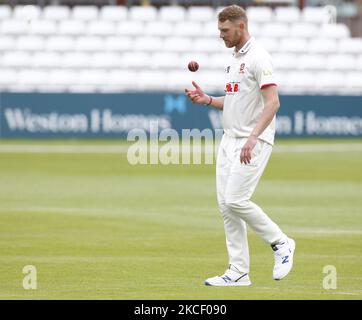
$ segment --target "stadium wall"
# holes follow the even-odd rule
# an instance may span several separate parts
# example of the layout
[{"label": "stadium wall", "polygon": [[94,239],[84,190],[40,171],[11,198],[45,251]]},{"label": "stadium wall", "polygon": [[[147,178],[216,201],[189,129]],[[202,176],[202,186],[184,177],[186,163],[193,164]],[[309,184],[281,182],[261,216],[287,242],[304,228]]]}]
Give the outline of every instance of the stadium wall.
[{"label": "stadium wall", "polygon": [[[221,129],[221,113],[205,106],[191,104],[183,94],[156,93],[93,94],[67,93],[0,93],[0,138],[126,138],[129,131],[135,128],[140,129],[149,134],[152,126],[159,131],[173,129],[181,134],[182,129]],[[281,105],[277,118],[277,136],[289,138],[306,137],[362,137],[362,96],[314,96],[280,95]]]}]

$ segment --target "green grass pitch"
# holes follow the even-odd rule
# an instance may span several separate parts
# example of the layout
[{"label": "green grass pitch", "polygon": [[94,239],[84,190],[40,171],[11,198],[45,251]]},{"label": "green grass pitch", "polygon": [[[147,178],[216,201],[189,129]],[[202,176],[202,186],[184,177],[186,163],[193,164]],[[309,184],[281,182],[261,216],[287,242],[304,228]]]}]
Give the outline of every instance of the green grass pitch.
[{"label": "green grass pitch", "polygon": [[[295,266],[289,276],[280,282],[272,280],[273,251],[249,229],[249,239],[251,262],[251,287],[218,288],[203,286],[204,279],[223,272],[227,265],[227,258],[222,220],[216,204],[214,165],[154,165],[132,166],[128,164],[125,153],[41,153],[1,151],[4,146],[27,146],[70,145],[81,148],[89,144],[97,146],[125,144],[117,141],[1,141],[0,149],[0,299],[321,299],[362,299],[362,147],[349,150],[348,145],[361,146],[362,140],[306,141],[280,141],[276,144],[285,148],[296,145],[325,144],[347,145],[346,151],[274,152],[253,198],[284,231],[296,240]],[[25,276],[22,271],[25,265],[34,265],[37,271],[37,290],[25,290],[22,285]],[[337,289],[323,289],[323,267],[333,265],[337,271]]]}]

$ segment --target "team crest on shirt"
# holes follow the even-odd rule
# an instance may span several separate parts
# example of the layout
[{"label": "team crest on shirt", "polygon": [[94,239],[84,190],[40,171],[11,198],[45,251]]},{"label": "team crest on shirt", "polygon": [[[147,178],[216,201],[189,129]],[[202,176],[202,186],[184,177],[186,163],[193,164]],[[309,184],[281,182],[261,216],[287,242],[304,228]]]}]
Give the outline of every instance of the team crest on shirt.
[{"label": "team crest on shirt", "polygon": [[239,92],[239,88],[240,82],[228,82],[230,83],[226,83],[225,88],[224,90],[226,94],[233,94]]},{"label": "team crest on shirt", "polygon": [[225,72],[228,73],[230,72],[230,67],[232,66],[229,66],[225,68]]},{"label": "team crest on shirt", "polygon": [[245,63],[242,63],[240,66],[239,73],[244,73],[245,67]]}]

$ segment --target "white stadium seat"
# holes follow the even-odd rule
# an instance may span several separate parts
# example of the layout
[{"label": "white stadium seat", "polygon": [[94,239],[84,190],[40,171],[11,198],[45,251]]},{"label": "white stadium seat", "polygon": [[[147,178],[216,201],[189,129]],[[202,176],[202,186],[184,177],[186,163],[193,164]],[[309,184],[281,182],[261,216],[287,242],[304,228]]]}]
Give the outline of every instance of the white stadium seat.
[{"label": "white stadium seat", "polygon": [[249,22],[248,25],[248,30],[251,36],[258,37],[260,35],[262,35],[261,30],[262,29],[260,24],[256,23]]},{"label": "white stadium seat", "polygon": [[349,38],[347,39],[340,39],[338,43],[338,51],[342,53],[353,53],[357,54],[362,52],[362,38]]},{"label": "white stadium seat", "polygon": [[102,53],[96,53],[92,55],[90,65],[93,68],[105,68],[103,69],[112,68],[118,68],[121,64],[121,57],[119,54],[115,53],[104,52]]},{"label": "white stadium seat", "polygon": [[[220,77],[220,75],[219,71],[206,71],[204,72],[200,72],[199,78],[198,81],[203,84],[202,85],[205,91],[212,92],[220,92],[224,91],[225,86],[225,82],[224,77]],[[190,84],[187,85],[190,86]]]},{"label": "white stadium seat", "polygon": [[208,22],[204,24],[203,30],[201,30],[200,34],[202,34],[202,36],[217,37],[219,37],[220,33],[218,29],[217,22]]},{"label": "white stadium seat", "polygon": [[271,8],[267,7],[259,6],[261,7],[248,7],[246,11],[247,12],[248,20],[251,22],[256,22],[265,23],[270,22],[273,18],[273,12]]},{"label": "white stadium seat", "polygon": [[89,22],[87,30],[88,35],[97,35],[101,36],[108,35],[112,35],[116,34],[116,25],[114,22],[110,21],[104,21],[100,20],[102,21],[95,21]]},{"label": "white stadium seat", "polygon": [[260,37],[256,40],[261,43],[264,48],[268,51],[270,52],[268,53],[273,53],[279,51],[279,43],[277,39],[270,37]]},{"label": "white stadium seat", "polygon": [[288,76],[290,73],[291,72],[287,70],[289,69],[278,69],[276,73],[275,72],[275,77],[278,88],[278,91],[281,93],[286,93],[291,91],[291,89],[292,88],[288,87]]},{"label": "white stadium seat", "polygon": [[360,54],[356,59],[356,69],[362,70],[362,54]]},{"label": "white stadium seat", "polygon": [[29,28],[29,24],[25,21],[21,20],[14,20],[8,19],[10,20],[3,20],[0,25],[0,33],[4,35],[20,35],[27,34]]},{"label": "white stadium seat", "polygon": [[137,81],[137,85],[140,90],[152,90],[152,91],[156,90],[163,91],[167,86],[167,74],[163,72],[159,71],[153,71],[155,70],[151,71],[143,71],[139,73]]},{"label": "white stadium seat", "polygon": [[39,6],[29,5],[23,5],[19,6],[15,6],[13,10],[13,18],[15,19],[24,20],[26,21],[38,19],[41,15],[41,9]]},{"label": "white stadium seat", "polygon": [[104,40],[102,37],[88,36],[81,36],[83,37],[78,37],[78,38],[75,43],[75,50],[78,51],[92,52],[93,51],[100,51],[104,50]]},{"label": "white stadium seat", "polygon": [[136,75],[136,73],[131,70],[115,70],[108,73],[107,81],[107,85],[119,91],[122,90],[127,90],[132,91],[138,89],[137,84],[138,79],[138,75]]},{"label": "white stadium seat", "polygon": [[308,51],[307,46],[308,48],[308,41],[304,38],[282,38],[280,41],[279,46],[280,52],[300,53],[304,53]]},{"label": "white stadium seat", "polygon": [[16,85],[18,77],[18,71],[17,71],[13,69],[0,69],[0,89],[4,89],[7,90],[9,86],[11,86]]},{"label": "white stadium seat", "polygon": [[303,71],[308,70],[322,70],[325,66],[325,56],[321,54],[303,54],[298,57],[296,67]]},{"label": "white stadium seat", "polygon": [[58,31],[57,25],[55,21],[47,20],[35,20],[30,23],[30,30],[29,30],[31,34],[38,35],[49,36],[56,35]]},{"label": "white stadium seat", "polygon": [[274,12],[275,14],[275,21],[280,22],[292,23],[300,21],[301,17],[301,13],[299,8],[295,7],[277,7]]},{"label": "white stadium seat", "polygon": [[75,69],[86,68],[90,67],[91,59],[91,55],[87,53],[75,52],[70,52],[64,54],[61,60],[60,66],[64,68],[69,68],[67,69],[73,68]]},{"label": "white stadium seat", "polygon": [[70,86],[75,85],[77,82],[78,75],[78,71],[77,71],[73,69],[52,69],[48,74],[48,78],[47,83],[52,86],[57,86],[63,89],[65,89]]},{"label": "white stadium seat", "polygon": [[158,52],[153,54],[150,59],[150,67],[156,69],[160,68],[165,69],[173,69],[182,68],[181,62],[179,54],[175,53]]},{"label": "white stadium seat", "polygon": [[127,36],[133,36],[144,35],[144,30],[145,30],[143,22],[133,21],[123,21],[119,23],[118,22],[117,30],[117,34]]},{"label": "white stadium seat", "polygon": [[322,25],[317,36],[319,37],[334,38],[338,39],[349,38],[350,36],[350,32],[347,26],[343,24],[339,23],[337,24],[326,24]]},{"label": "white stadium seat", "polygon": [[45,50],[50,51],[58,52],[69,51],[74,50],[75,45],[75,41],[72,37],[68,36],[56,36],[54,37],[49,37],[46,42],[45,45]]},{"label": "white stadium seat", "polygon": [[0,21],[3,20],[11,18],[12,12],[12,10],[10,6],[6,5],[0,5]]},{"label": "white stadium seat", "polygon": [[289,35],[289,31],[290,29],[288,25],[284,23],[267,23],[263,25],[260,31],[260,35],[262,35],[264,37],[288,37]]},{"label": "white stadium seat", "polygon": [[15,50],[16,44],[16,38],[11,36],[0,35],[0,52],[3,51],[8,51]]},{"label": "white stadium seat", "polygon": [[193,21],[187,21],[185,22],[180,22],[176,23],[173,33],[176,36],[182,36],[197,37],[199,36],[198,31],[199,30],[201,30],[202,26],[203,25],[199,22]]},{"label": "white stadium seat", "polygon": [[173,22],[180,21],[184,21],[186,16],[186,10],[184,7],[178,6],[164,6],[159,9],[159,18],[164,21],[175,21]]},{"label": "white stadium seat", "polygon": [[156,21],[158,13],[157,9],[155,7],[149,6],[131,6],[129,10],[129,18],[130,20],[141,21]]},{"label": "white stadium seat", "polygon": [[[167,74],[167,79],[166,83],[168,91],[169,90],[174,90],[178,92],[182,91],[186,88],[188,88],[193,85],[191,85],[191,81],[196,79],[195,78],[196,74],[192,74],[191,72],[186,72],[182,70],[178,71],[172,71],[168,73]],[[202,84],[204,89],[206,90],[205,86]]]},{"label": "white stadium seat", "polygon": [[86,30],[86,25],[83,21],[77,20],[64,20],[59,23],[59,35],[71,35],[73,36],[85,34],[87,29]]},{"label": "white stadium seat", "polygon": [[353,90],[353,92],[358,94],[361,95],[362,95],[362,81],[361,72],[351,72],[347,74],[345,83],[347,88]]},{"label": "white stadium seat", "polygon": [[106,71],[102,70],[84,70],[80,72],[78,80],[78,85],[91,86],[100,86],[107,82],[108,73]]},{"label": "white stadium seat", "polygon": [[41,51],[45,49],[45,41],[43,37],[35,36],[21,36],[17,38],[16,46],[16,50],[21,51]]},{"label": "white stadium seat", "polygon": [[34,54],[31,61],[31,65],[35,68],[57,68],[60,64],[62,59],[60,54],[59,53],[49,52],[39,52]]},{"label": "white stadium seat", "polygon": [[222,52],[225,48],[224,44],[221,39],[204,38],[200,38],[193,44],[192,48],[188,49],[191,51],[206,52],[214,53],[212,52]]},{"label": "white stadium seat", "polygon": [[44,83],[36,85],[36,89],[34,89],[38,92],[45,93],[63,93],[67,91],[67,86],[50,85],[48,81],[47,83]]},{"label": "white stadium seat", "polygon": [[318,89],[322,92],[334,93],[336,89],[337,90],[344,86],[344,83],[345,79],[344,74],[339,72],[331,72],[321,71],[323,72],[318,72],[315,76],[315,81]]},{"label": "white stadium seat", "polygon": [[172,23],[164,21],[155,21],[151,22],[148,22],[145,29],[145,34],[149,35],[158,36],[171,36],[173,33],[173,27],[174,27]]},{"label": "white stadium seat", "polygon": [[334,54],[327,57],[325,63],[325,67],[330,70],[355,70],[357,65],[357,61],[355,57],[353,55],[349,54]]},{"label": "white stadium seat", "polygon": [[138,51],[147,52],[154,52],[159,51],[161,47],[162,49],[163,43],[163,41],[158,37],[148,36],[144,36],[146,37],[139,37],[134,40],[133,45],[134,50]]},{"label": "white stadium seat", "polygon": [[293,54],[279,53],[275,53],[273,56],[273,64],[275,68],[276,71],[281,70],[287,69],[288,70],[295,70],[298,66],[297,59],[297,55]]},{"label": "white stadium seat", "polygon": [[298,93],[301,92],[313,92],[315,89],[315,76],[312,72],[308,72],[301,71],[297,72],[293,72],[289,73],[287,77],[283,81],[283,89],[294,92]]},{"label": "white stadium seat", "polygon": [[65,6],[45,6],[42,13],[42,18],[46,20],[51,20],[58,21],[71,19],[70,18],[71,11],[69,7]]},{"label": "white stadium seat", "polygon": [[44,71],[36,70],[24,70],[19,72],[18,77],[18,82],[20,85],[29,86],[35,87],[35,86],[47,83],[48,79],[48,72]]},{"label": "white stadium seat", "polygon": [[128,11],[127,7],[123,6],[102,6],[100,10],[99,17],[101,20],[119,22],[119,21],[126,20],[128,15]]},{"label": "white stadium seat", "polygon": [[[231,58],[232,57],[231,53],[226,53],[226,52],[222,54],[218,53],[209,55],[208,61],[207,64],[207,68],[210,69],[218,70],[222,72],[224,71],[227,66],[228,62]],[[203,65],[202,68],[205,68]]]},{"label": "white stadium seat", "polygon": [[294,23],[296,24],[292,24],[290,28],[290,32],[289,36],[292,37],[297,37],[312,38],[316,36],[318,34],[319,30],[318,26],[314,24],[302,23]]},{"label": "white stadium seat", "polygon": [[192,6],[188,8],[186,15],[187,20],[199,22],[204,22],[213,21],[216,17],[216,15],[215,10],[209,7]]},{"label": "white stadium seat", "polygon": [[95,6],[74,6],[71,13],[71,19],[83,21],[87,21],[96,20],[98,17],[98,8]]},{"label": "white stadium seat", "polygon": [[29,66],[31,62],[31,54],[23,52],[7,52],[3,54],[2,59],[2,66],[6,68],[11,68],[9,67],[18,68],[25,68]]},{"label": "white stadium seat", "polygon": [[302,12],[301,17],[304,22],[311,23],[324,23],[328,22],[329,18],[329,15],[327,11],[324,7],[305,7]]},{"label": "white stadium seat", "polygon": [[132,51],[133,49],[133,40],[131,37],[121,36],[109,36],[105,38],[104,43],[104,49],[107,51],[113,52],[124,51]]},{"label": "white stadium seat", "polygon": [[166,37],[165,39],[164,37],[163,47],[159,49],[165,52],[189,52],[191,47],[192,47],[193,43],[190,38],[182,37]]},{"label": "white stadium seat", "polygon": [[121,67],[127,68],[131,68],[140,69],[148,68],[150,64],[149,59],[149,53],[139,52],[134,52],[130,53],[124,53],[121,58]]},{"label": "white stadium seat", "polygon": [[337,43],[335,39],[323,38],[315,38],[311,40],[310,41],[308,47],[309,52],[314,53],[333,53],[337,51]]}]

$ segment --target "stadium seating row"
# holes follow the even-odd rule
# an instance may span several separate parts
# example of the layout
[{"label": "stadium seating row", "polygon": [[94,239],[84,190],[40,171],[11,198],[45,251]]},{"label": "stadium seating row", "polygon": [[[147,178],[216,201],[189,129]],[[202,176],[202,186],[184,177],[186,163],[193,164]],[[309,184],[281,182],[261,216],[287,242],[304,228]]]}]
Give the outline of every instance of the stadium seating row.
[{"label": "stadium seating row", "polygon": [[[54,69],[49,72],[26,69],[18,72],[13,70],[0,70],[0,87],[5,91],[32,91],[47,92],[52,91],[57,92],[61,91],[72,92],[111,92],[134,91],[169,91],[183,92],[184,88],[190,86],[191,80],[196,80],[208,92],[221,92],[225,82],[219,72],[206,71],[191,75],[184,71],[163,72],[159,71],[146,71],[134,72],[127,70],[120,70],[112,71],[83,69],[76,71],[72,69]],[[343,72],[297,72],[280,72],[278,76],[279,80],[279,87],[281,92],[288,93],[336,93],[360,94],[362,86],[361,72],[353,71],[347,73]]]},{"label": "stadium seating row", "polygon": [[[94,21],[86,22],[78,20],[64,20],[60,22],[41,20],[28,21],[7,19],[0,21],[0,34],[7,35],[37,35],[42,36],[65,35],[75,36],[80,35],[100,36],[109,35],[135,35],[133,36],[147,35],[164,37],[167,36],[180,36],[197,37],[201,35],[214,37],[219,35],[216,21],[202,23],[194,21],[179,22],[153,21],[144,22],[128,21],[113,22],[109,21]],[[321,24],[321,25],[298,22],[294,23],[251,23],[249,25],[249,31],[256,36],[261,35],[274,38],[287,37],[293,37],[310,38],[315,37],[340,38],[345,38],[350,37],[350,30],[343,24]]]},{"label": "stadium seating row", "polygon": [[[104,7],[100,8],[88,6],[70,8],[55,6],[41,8],[32,6],[14,7],[0,6],[0,91],[105,91],[182,90],[194,79],[200,81],[206,90],[222,92],[224,83],[222,71],[231,52],[218,37],[216,14],[218,10],[205,7],[191,7],[187,9],[176,7],[163,7],[159,10],[153,7]],[[344,24],[327,23],[329,18],[326,8],[307,8],[301,12],[298,8],[290,7],[272,9],[264,7],[248,7],[250,32],[272,53],[277,75],[280,75],[280,90],[287,92],[307,92],[362,93],[361,73],[362,67],[362,38],[351,38],[348,28]],[[191,73],[185,68],[190,60],[198,61],[201,69],[196,73]]]},{"label": "stadium seating row", "polygon": [[[142,52],[118,54],[113,52],[109,53],[81,53],[73,52],[61,54],[52,52],[48,53],[44,52],[29,54],[22,52],[10,52],[0,56],[0,69],[42,68],[46,69],[59,68],[73,68],[78,69],[85,68],[96,69],[103,68],[115,69],[119,68],[124,69],[140,70],[151,69],[185,69],[189,61],[196,59],[199,63],[201,70],[223,70],[230,56],[229,54],[207,54],[198,52],[194,54],[190,53],[185,53],[181,54],[166,52],[158,52],[150,54]],[[273,55],[273,62],[277,70],[339,70],[343,71],[356,70],[362,70],[362,51],[359,55],[339,54],[332,54],[328,55],[320,54],[277,54]]]},{"label": "stadium seating row", "polygon": [[[169,6],[161,7],[159,10],[151,6],[134,6],[129,9],[123,6],[103,6],[100,10],[95,6],[75,6],[71,9],[65,6],[49,6],[42,9],[36,6],[17,6],[13,9],[4,5],[0,7],[0,20],[11,18],[17,20],[32,20],[36,19],[55,20],[63,20],[72,19],[84,21],[93,21],[98,19],[112,21],[132,20],[143,21],[157,20],[168,21],[214,21],[217,13],[219,9],[215,10],[210,7],[191,7],[187,9],[180,6]],[[328,22],[330,19],[330,12],[324,8],[314,7],[308,7],[301,11],[296,7],[278,7],[274,10],[268,7],[248,7],[247,11],[250,22],[266,22],[270,21],[283,22],[293,22],[302,21],[312,23]]]},{"label": "stadium seating row", "polygon": [[[48,37],[30,36],[23,36],[15,37],[0,35],[0,53],[19,51],[28,52],[42,51],[49,52],[133,52],[141,51],[148,52],[200,52],[211,53],[218,52],[221,54],[225,53],[225,47],[221,40],[216,37],[212,38],[198,37],[200,38],[176,37],[168,37],[162,38],[154,36],[142,36],[138,37],[120,36],[81,36],[77,37],[61,36]],[[260,37],[256,36],[257,40],[262,43],[265,48],[272,53],[346,53],[357,54],[362,52],[362,39],[358,38],[354,38],[334,39],[322,37],[318,37],[311,39],[288,37],[277,39],[266,37]]]}]

